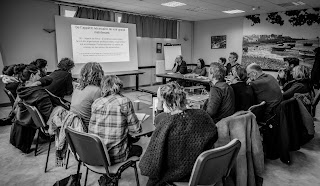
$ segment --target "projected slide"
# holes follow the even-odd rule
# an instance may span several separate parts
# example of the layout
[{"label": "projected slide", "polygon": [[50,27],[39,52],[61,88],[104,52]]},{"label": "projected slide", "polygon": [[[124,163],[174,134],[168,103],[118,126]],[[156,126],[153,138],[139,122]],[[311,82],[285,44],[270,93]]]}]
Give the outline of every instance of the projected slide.
[{"label": "projected slide", "polygon": [[81,25],[71,25],[72,46],[73,54],[73,58],[75,63],[84,63],[92,61],[99,62],[126,62],[130,61],[129,44],[129,39],[128,28],[112,27],[95,26]]}]

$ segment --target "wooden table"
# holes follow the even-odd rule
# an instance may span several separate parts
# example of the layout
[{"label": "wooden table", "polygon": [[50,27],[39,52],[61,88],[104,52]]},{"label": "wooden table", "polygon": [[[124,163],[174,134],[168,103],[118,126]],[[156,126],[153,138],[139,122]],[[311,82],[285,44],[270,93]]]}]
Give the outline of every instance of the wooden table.
[{"label": "wooden table", "polygon": [[180,79],[187,81],[197,82],[200,83],[205,84],[209,84],[209,80],[207,79],[196,78],[192,78],[184,77],[184,75],[183,74],[175,73],[166,73],[162,74],[156,74],[157,77],[162,77],[163,79],[162,83],[165,84],[166,84],[166,80],[167,78]]},{"label": "wooden table", "polygon": [[[132,70],[134,71],[126,71],[110,72],[104,72],[105,75],[113,75],[120,76],[135,75],[136,77],[136,90],[140,89],[139,88],[139,76],[140,74],[144,74],[144,72],[142,71],[136,70]],[[80,76],[80,74],[72,74],[72,77],[75,78],[79,78]]]},{"label": "wooden table", "polygon": [[130,133],[131,136],[136,137],[147,136],[151,136],[151,135],[155,129],[155,127],[153,123],[153,119],[152,108],[149,107],[152,106],[141,102],[140,103],[139,108],[140,108],[139,110],[135,110],[135,113],[144,113],[150,115],[149,118],[148,118],[142,123],[141,124],[142,129],[141,133],[138,133],[134,134]]}]

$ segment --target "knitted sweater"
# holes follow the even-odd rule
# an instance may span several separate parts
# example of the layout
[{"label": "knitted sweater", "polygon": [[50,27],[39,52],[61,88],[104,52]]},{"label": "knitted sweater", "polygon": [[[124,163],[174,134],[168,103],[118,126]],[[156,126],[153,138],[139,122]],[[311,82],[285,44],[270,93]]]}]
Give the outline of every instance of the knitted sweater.
[{"label": "knitted sweater", "polygon": [[204,110],[196,109],[188,109],[182,113],[173,115],[166,113],[162,113],[157,116],[162,118],[161,120],[157,120],[156,126],[156,130],[154,131],[147,149],[139,164],[141,170],[141,174],[150,177],[147,184],[148,186],[155,185],[165,185],[165,182],[182,181],[188,181],[192,171],[192,169],[197,157],[204,151],[212,148],[218,136],[216,127],[212,119]]}]

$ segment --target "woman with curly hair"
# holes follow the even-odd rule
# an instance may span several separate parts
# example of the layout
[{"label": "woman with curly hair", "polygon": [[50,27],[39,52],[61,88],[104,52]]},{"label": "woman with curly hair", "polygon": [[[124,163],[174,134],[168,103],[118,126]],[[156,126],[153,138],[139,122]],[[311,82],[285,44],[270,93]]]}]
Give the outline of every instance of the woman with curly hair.
[{"label": "woman with curly hair", "polygon": [[[139,164],[141,174],[150,177],[146,186],[157,185],[165,185],[174,181],[188,181],[191,174],[192,168],[198,156],[204,151],[212,148],[218,137],[217,129],[211,117],[203,109],[187,109],[186,106],[187,102],[185,93],[182,87],[175,82],[171,82],[161,87],[158,91],[158,101],[157,110],[158,114],[155,119],[155,124],[156,128],[152,135],[151,139],[146,151]],[[163,103],[167,106],[170,111],[169,113],[159,112],[163,111]]]},{"label": "woman with curly hair", "polygon": [[71,70],[74,66],[74,62],[71,59],[67,58],[62,58],[57,67],[59,68],[53,72],[49,75],[53,80],[53,82],[48,86],[45,88],[47,89],[52,93],[57,96],[62,98],[67,95],[71,95],[73,91],[73,87],[72,80]]},{"label": "woman with curly hair", "polygon": [[88,127],[91,115],[91,106],[94,101],[98,98],[101,97],[101,91],[100,84],[102,79],[104,75],[104,72],[100,64],[96,62],[90,62],[85,64],[81,70],[80,75],[79,84],[73,91],[70,110],[75,113],[79,115],[86,126]]}]

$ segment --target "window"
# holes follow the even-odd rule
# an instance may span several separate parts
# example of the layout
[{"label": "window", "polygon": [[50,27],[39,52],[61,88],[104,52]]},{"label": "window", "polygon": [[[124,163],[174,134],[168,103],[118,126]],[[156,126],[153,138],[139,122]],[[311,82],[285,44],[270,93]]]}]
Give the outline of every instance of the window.
[{"label": "window", "polygon": [[60,5],[60,15],[66,17],[74,17],[77,10],[77,7],[62,5]]}]

